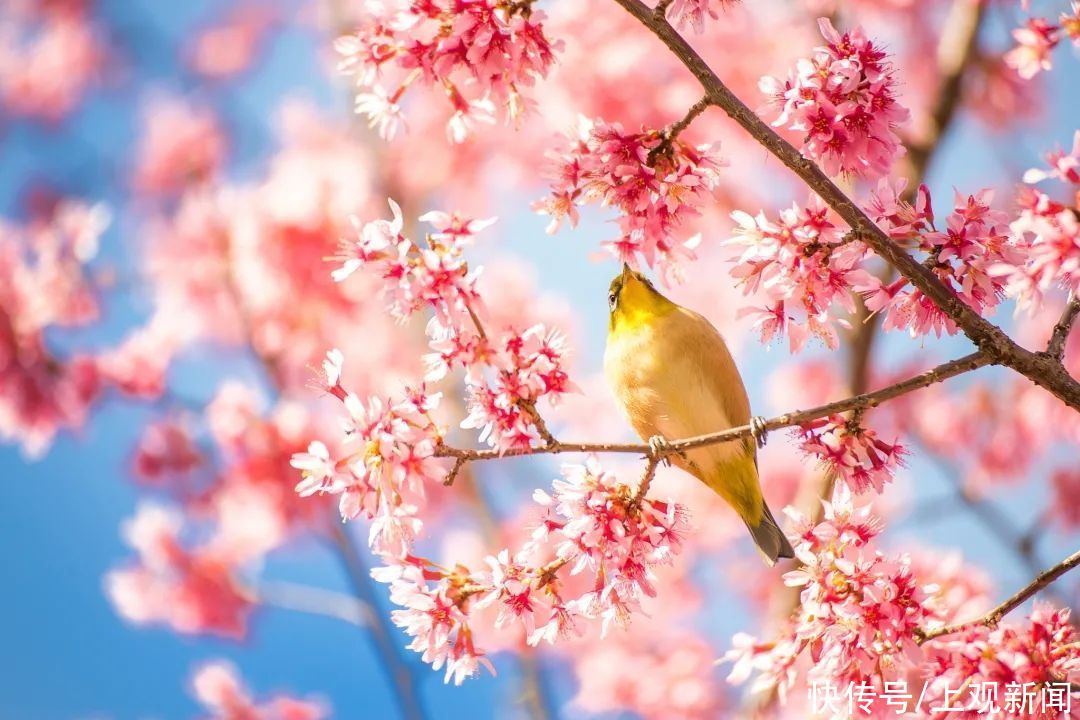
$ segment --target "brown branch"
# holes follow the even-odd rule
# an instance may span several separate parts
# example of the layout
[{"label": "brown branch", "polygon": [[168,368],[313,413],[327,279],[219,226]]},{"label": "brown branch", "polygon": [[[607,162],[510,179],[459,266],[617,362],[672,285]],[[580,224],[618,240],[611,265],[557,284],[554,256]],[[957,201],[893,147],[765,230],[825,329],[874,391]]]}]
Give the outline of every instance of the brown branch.
[{"label": "brown branch", "polygon": [[[805,410],[799,410],[780,415],[766,421],[765,430],[775,430],[799,425],[830,415],[851,411],[865,411],[886,401],[990,364],[990,360],[984,354],[977,352],[937,366],[917,375],[875,391],[858,395]],[[637,453],[653,457],[649,445],[637,443],[585,443],[556,441],[542,446],[510,449],[501,452],[496,449],[467,449],[444,446],[437,447],[434,455],[469,462],[528,455],[570,453]],[[671,453],[740,439],[751,435],[750,425],[745,425],[707,434],[668,442]]]},{"label": "brown branch", "polygon": [[1042,572],[1030,583],[983,616],[969,621],[921,631],[918,638],[920,644],[929,640],[942,636],[964,631],[979,626],[995,628],[1004,616],[1021,605],[1028,599],[1080,564],[1080,551],[1077,551],[1054,566]]},{"label": "brown branch", "polygon": [[709,97],[705,96],[694,104],[681,119],[664,129],[660,134],[661,142],[649,151],[646,162],[649,167],[653,167],[658,157],[671,152],[674,140],[700,115],[712,104]]},{"label": "brown branch", "polygon": [[998,327],[984,318],[960,300],[955,293],[893,241],[816,165],[753,113],[720,79],[701,57],[665,19],[655,17],[653,10],[639,0],[615,0],[660,39],[697,78],[712,103],[721,108],[756,140],[796,174],[857,233],[881,257],[892,265],[944,313],[995,363],[1003,364],[1024,375],[1080,412],[1080,382],[1071,377],[1058,362],[1048,356],[1029,351],[1019,345]]},{"label": "brown branch", "polygon": [[[385,673],[389,676],[391,688],[403,717],[409,720],[424,720],[427,716],[419,699],[418,689],[414,685],[412,673],[397,647],[394,638],[397,631],[381,613],[370,613],[368,628],[378,650]],[[329,521],[332,537],[337,547],[345,570],[357,598],[370,607],[377,606],[369,571],[341,522],[335,520]]]},{"label": "brown branch", "polygon": [[1065,350],[1065,345],[1073,325],[1080,311],[1080,297],[1071,294],[1061,315],[1054,327],[1046,351],[1047,355],[1060,362],[1063,358]]},{"label": "brown branch", "polygon": [[909,185],[908,192],[913,194],[924,177],[931,161],[960,104],[966,72],[976,54],[979,32],[986,15],[984,0],[956,0],[952,6],[937,47],[937,65],[941,78],[925,136],[908,143],[908,157],[911,168],[910,175],[918,181]]}]

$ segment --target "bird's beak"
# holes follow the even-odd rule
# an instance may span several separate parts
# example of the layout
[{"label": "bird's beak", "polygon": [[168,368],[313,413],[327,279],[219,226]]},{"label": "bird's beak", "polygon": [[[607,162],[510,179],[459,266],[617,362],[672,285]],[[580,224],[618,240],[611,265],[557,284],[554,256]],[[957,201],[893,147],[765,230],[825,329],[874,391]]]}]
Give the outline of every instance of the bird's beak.
[{"label": "bird's beak", "polygon": [[631,277],[632,277],[632,271],[628,264],[624,262],[622,268],[621,278],[625,281]]}]

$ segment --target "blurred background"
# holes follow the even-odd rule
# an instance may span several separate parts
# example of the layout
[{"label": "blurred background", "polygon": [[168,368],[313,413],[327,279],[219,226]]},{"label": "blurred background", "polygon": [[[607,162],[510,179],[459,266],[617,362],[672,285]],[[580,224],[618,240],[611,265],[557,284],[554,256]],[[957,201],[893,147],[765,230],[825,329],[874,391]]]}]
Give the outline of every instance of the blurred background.
[{"label": "blurred background", "polygon": [[[529,204],[544,195],[543,151],[581,115],[659,127],[678,119],[700,94],[691,77],[611,1],[546,1],[548,34],[565,42],[550,78],[531,90],[537,110],[519,129],[495,126],[459,146],[446,140],[444,97],[410,92],[407,132],[385,143],[352,114],[351,80],[337,76],[332,42],[365,10],[362,0],[190,0],[0,0],[0,419],[4,519],[0,524],[0,717],[15,720],[65,718],[184,718],[212,714],[190,686],[194,671],[205,661],[227,659],[259,702],[288,694],[342,718],[726,717],[741,700],[712,661],[728,650],[733,633],[766,629],[782,596],[780,573],[761,568],[733,515],[672,470],[657,485],[694,507],[693,549],[665,583],[653,615],[601,641],[522,654],[520,637],[492,638],[497,673],[449,686],[405,647],[405,635],[389,624],[386,588],[370,582],[364,523],[338,524],[332,503],[294,497],[290,455],[335,428],[336,404],[310,388],[311,369],[331,346],[344,349],[353,388],[384,393],[420,376],[424,329],[389,320],[369,278],[334,286],[328,261],[354,213],[364,221],[388,216],[387,195],[399,200],[409,223],[429,208],[500,220],[483,234],[471,262],[485,265],[482,291],[500,321],[555,324],[569,334],[580,395],[551,413],[558,436],[583,440],[630,438],[600,378],[608,282],[619,268],[599,247],[613,232],[609,215],[593,207],[576,229],[549,235]],[[994,187],[1000,206],[1009,208],[1020,174],[1055,147],[1070,147],[1080,113],[1080,63],[1068,41],[1054,53],[1054,70],[1023,82],[1001,60],[1026,12],[1013,2],[752,2],[692,40],[751,107],[762,103],[757,77],[780,73],[819,42],[813,18],[828,13],[841,28],[859,21],[894,54],[912,116],[909,163],[898,173],[928,184],[943,218],[954,193]],[[870,415],[880,434],[902,438],[913,452],[899,480],[873,501],[887,523],[885,545],[913,554],[917,568],[968,568],[995,601],[1077,547],[1080,531],[1077,429],[1058,424],[1042,393],[1006,374],[989,368]],[[794,357],[784,344],[764,347],[736,312],[748,303],[726,272],[731,209],[773,211],[806,192],[714,109],[687,131],[695,141],[717,140],[729,161],[717,202],[695,225],[704,235],[701,256],[671,296],[713,318],[734,348],[756,411],[767,416],[837,398],[970,351],[963,338],[917,340],[881,330],[859,364],[847,336],[836,351],[813,345]],[[432,556],[478,563],[528,529],[528,496],[557,475],[557,460],[491,462],[450,489],[432,488],[433,517],[423,541]],[[174,596],[152,589],[130,520],[148,503],[168,509],[183,521],[178,564],[190,583]],[[810,507],[819,474],[796,451],[788,434],[775,432],[761,460],[770,505]],[[929,123],[945,78],[940,52],[960,11],[977,13],[976,33],[946,125],[937,133]],[[1034,317],[1005,304],[995,318],[1032,346],[1043,342],[1063,300],[1053,297]],[[1076,608],[1077,582],[1066,578],[1050,598]],[[406,677],[419,702],[402,705],[393,677]],[[1068,354],[1075,375],[1080,351],[1074,338]]]}]

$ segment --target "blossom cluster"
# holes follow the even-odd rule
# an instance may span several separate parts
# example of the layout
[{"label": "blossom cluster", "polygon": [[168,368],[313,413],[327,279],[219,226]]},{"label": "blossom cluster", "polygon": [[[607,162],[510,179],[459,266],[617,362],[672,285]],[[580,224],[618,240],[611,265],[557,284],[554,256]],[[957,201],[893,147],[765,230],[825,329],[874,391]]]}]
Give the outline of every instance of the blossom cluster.
[{"label": "blossom cluster", "polygon": [[706,17],[717,19],[721,10],[738,2],[738,0],[673,0],[667,8],[666,15],[676,27],[690,26],[697,34],[703,32]]},{"label": "blossom cluster", "polygon": [[75,327],[87,324],[97,318],[98,302],[87,265],[97,253],[98,241],[110,218],[105,208],[71,200],[60,200],[44,215],[21,225],[0,220],[0,438],[17,440],[32,455],[44,450],[58,430],[81,425],[94,399],[101,393],[101,376],[96,359],[86,354],[64,359],[53,356],[45,341],[45,332],[54,327]]},{"label": "blossom cluster", "polygon": [[801,425],[801,449],[804,453],[816,457],[829,472],[833,473],[855,493],[859,494],[871,488],[880,494],[901,464],[906,451],[899,442],[889,443],[882,440],[874,430],[863,426],[859,420],[849,420],[838,414]]},{"label": "blossom cluster", "polygon": [[860,265],[867,255],[866,245],[845,235],[833,223],[823,202],[815,195],[805,207],[797,204],[780,212],[776,220],[770,220],[763,212],[754,217],[742,211],[733,211],[732,216],[736,223],[735,234],[726,244],[744,248],[731,273],[743,287],[744,293],[748,295],[762,291],[769,302],[766,306],[747,308],[741,312],[756,316],[755,324],[765,344],[779,335],[787,335],[791,352],[799,351],[810,336],[818,337],[832,350],[838,346],[837,324],[847,327],[846,321],[831,317],[832,306],[838,305],[850,313],[856,311],[852,291],[870,282],[870,276]]},{"label": "blossom cluster", "polygon": [[[527,102],[520,92],[548,73],[560,44],[544,35],[544,12],[533,8],[533,0],[438,0],[423,2],[396,0],[385,3],[369,3],[362,27],[336,41],[341,72],[354,76],[361,91],[356,98],[356,112],[366,115],[384,139],[391,139],[404,122],[401,99],[411,84],[419,82],[446,92],[452,111],[446,132],[451,141],[462,143],[477,123],[493,123],[496,104],[503,106],[507,120],[515,120],[527,110]],[[397,87],[382,84],[392,79]]]},{"label": "blossom cluster", "polygon": [[697,214],[719,181],[718,169],[724,165],[715,145],[693,146],[670,136],[669,131],[646,129],[628,133],[620,124],[579,118],[578,127],[567,148],[550,156],[554,163],[550,195],[533,205],[536,210],[553,218],[547,232],[556,232],[566,217],[574,227],[578,219],[578,206],[593,202],[619,209],[620,237],[603,244],[619,260],[637,268],[641,259],[649,266],[658,266],[665,274],[675,269],[681,260],[694,257],[693,249],[700,242],[700,235],[681,241],[674,237],[681,224]]},{"label": "blossom cluster", "polygon": [[[391,600],[401,607],[392,617],[412,638],[410,646],[435,668],[446,667],[447,679],[460,682],[488,662],[476,641],[474,613],[498,607],[497,627],[520,621],[530,643],[552,642],[574,630],[576,618],[600,619],[604,631],[613,622],[625,622],[644,596],[654,595],[651,567],[668,561],[678,549],[685,522],[684,511],[676,505],[645,498],[604,470],[594,458],[582,466],[567,466],[551,495],[538,490],[534,498],[547,511],[529,542],[511,556],[509,549],[487,559],[488,570],[474,572],[460,564],[448,569],[414,553],[426,484],[446,477],[444,431],[435,421],[439,397],[420,386],[393,403],[374,397],[365,402],[342,386],[343,354],[332,350],[325,361],[322,388],[346,407],[343,450],[336,458],[319,440],[291,460],[304,476],[295,489],[300,494],[341,494],[341,513],[346,519],[364,515],[372,520],[369,543],[385,564],[372,575],[391,585]],[[480,318],[485,313],[461,250],[486,222],[438,212],[423,217],[435,227],[423,249],[402,236],[401,212],[393,203],[394,221],[377,220],[359,228],[359,241],[347,243],[335,279],[342,280],[363,266],[379,275],[393,312],[401,319],[425,306],[433,312],[428,328],[432,352],[424,358],[429,383],[439,381],[455,370],[463,368],[470,399],[469,414],[460,425],[480,430],[480,439],[500,451],[531,446],[537,440],[552,440],[536,408],[539,400],[555,401],[573,387],[563,367],[566,348],[561,336],[538,325],[521,332],[508,327],[496,336],[489,335]],[[572,598],[564,592],[565,576],[588,576],[585,591]]]},{"label": "blossom cluster", "polygon": [[1029,80],[1041,72],[1052,70],[1052,52],[1059,45],[1064,35],[1070,38],[1074,45],[1080,46],[1080,3],[1075,0],[1071,4],[1070,10],[1062,13],[1056,25],[1045,17],[1029,17],[1023,26],[1012,30],[1012,36],[1016,45],[1004,55],[1004,62],[1025,80]]},{"label": "blossom cluster", "polygon": [[755,688],[776,687],[783,693],[794,684],[798,659],[807,654],[814,662],[806,671],[806,683],[866,684],[879,689],[882,682],[904,676],[918,656],[916,632],[936,616],[930,588],[921,586],[912,573],[907,556],[888,557],[870,548],[870,541],[881,532],[881,524],[866,507],[855,507],[846,484],[837,484],[830,502],[823,501],[825,509],[822,521],[814,525],[801,515],[789,510],[799,532],[793,543],[803,567],[784,575],[786,585],[801,588],[799,607],[778,639],[767,643],[744,634],[735,635],[733,648],[724,658],[735,663],[728,680],[739,683],[758,672]]},{"label": "blossom cluster", "polygon": [[0,113],[12,117],[25,117],[57,123],[74,111],[89,89],[99,81],[104,72],[108,57],[105,32],[91,16],[88,3],[78,2],[41,3],[12,0],[0,8]]},{"label": "blossom cluster", "polygon": [[342,459],[332,459],[326,446],[320,441],[311,442],[306,453],[294,454],[291,464],[303,473],[303,479],[295,486],[298,495],[329,494],[340,495],[339,508],[343,519],[353,519],[362,516],[372,520],[368,543],[376,552],[399,556],[411,546],[422,524],[417,514],[424,498],[424,481],[439,481],[445,474],[445,470],[434,456],[435,448],[441,441],[441,432],[428,414],[438,406],[439,395],[428,395],[423,389],[407,392],[405,398],[393,404],[375,396],[365,401],[341,389],[336,383],[328,388],[340,397],[348,414],[344,429],[347,443],[357,447]]},{"label": "blossom cluster", "polygon": [[[1036,307],[1040,304],[1044,293],[1054,288],[1063,288],[1074,293],[1080,292],[1080,220],[1076,208],[1055,200],[1037,188],[1021,187],[1017,199],[1019,213],[1010,226],[1011,233],[1022,252],[1021,261],[1001,264],[992,269],[1006,284],[1006,293],[1019,298],[1021,305]],[[1075,135],[1071,152],[1053,151],[1046,156],[1049,169],[1029,169],[1024,176],[1025,183],[1037,183],[1047,179],[1056,179],[1066,184],[1076,195],[1076,202],[1080,204],[1080,130]]]},{"label": "blossom cluster", "polygon": [[320,703],[307,700],[301,700],[285,695],[279,695],[266,702],[257,702],[245,687],[235,667],[225,661],[218,660],[204,663],[197,668],[191,680],[193,695],[211,714],[213,720],[319,720],[328,717],[327,709]]},{"label": "blossom cluster", "polygon": [[841,35],[825,17],[818,22],[827,45],[817,48],[810,57],[799,60],[785,81],[768,75],[760,81],[760,89],[780,112],[773,125],[803,132],[803,149],[807,156],[820,162],[826,173],[878,177],[888,174],[894,161],[904,150],[894,130],[909,118],[909,112],[896,101],[897,85],[893,67],[882,50],[865,36],[860,27]]},{"label": "blossom cluster", "polygon": [[248,616],[254,607],[255,597],[237,576],[237,559],[220,545],[211,543],[188,549],[180,543],[181,517],[158,506],[142,505],[134,518],[124,525],[125,540],[138,552],[138,563],[128,568],[113,570],[105,578],[106,591],[117,610],[123,617],[137,624],[161,623],[181,633],[211,633],[236,638],[244,636]]},{"label": "blossom cluster", "polygon": [[[1080,654],[1075,647],[1080,638],[1069,620],[1070,611],[1037,604],[1025,623],[1002,623],[993,629],[981,624],[957,634],[936,639],[926,646],[926,675],[930,680],[924,696],[929,701],[938,699],[956,706],[964,702],[963,689],[972,686],[993,684],[1002,688],[1001,698],[984,693],[976,708],[1001,705],[1010,718],[1026,720],[1049,720],[1063,716],[1060,712],[1071,705],[1069,695],[1075,696],[1075,689],[1070,689],[1069,681],[1080,669]],[[1058,693],[1058,703],[1046,703],[1047,693]]]},{"label": "blossom cluster", "polygon": [[[881,181],[868,204],[874,221],[896,239],[907,239],[927,255],[924,264],[967,305],[981,315],[994,310],[1003,298],[1006,284],[997,268],[1014,266],[1023,261],[1023,252],[1010,233],[1006,214],[992,207],[993,191],[986,189],[967,197],[957,191],[953,210],[947,217],[945,230],[935,229],[933,210],[925,190],[920,187],[914,206],[900,196],[903,186]],[[885,313],[885,329],[908,329],[912,336],[954,334],[957,330],[955,323],[922,292],[911,287],[906,277],[887,284],[876,278],[861,289],[866,293],[866,306],[870,311]]]},{"label": "blossom cluster", "polygon": [[[621,483],[592,457],[583,465],[565,465],[562,480],[555,481],[552,495],[538,489],[533,498],[547,511],[529,541],[512,556],[508,549],[486,559],[488,569],[474,572],[459,564],[450,570],[424,558],[408,555],[399,563],[373,572],[374,578],[390,584],[392,601],[403,608],[392,613],[393,621],[413,638],[410,646],[436,669],[446,666],[446,679],[459,683],[483,665],[492,667],[474,640],[473,615],[489,607],[497,609],[495,628],[518,622],[525,632],[528,644],[550,643],[580,631],[579,619],[600,620],[603,635],[612,622],[626,624],[644,596],[656,595],[651,567],[668,562],[679,549],[685,526],[685,510],[676,504],[640,497],[634,488]],[[573,576],[585,576],[584,591],[573,597],[565,589]],[[544,563],[536,560],[553,556]]]}]

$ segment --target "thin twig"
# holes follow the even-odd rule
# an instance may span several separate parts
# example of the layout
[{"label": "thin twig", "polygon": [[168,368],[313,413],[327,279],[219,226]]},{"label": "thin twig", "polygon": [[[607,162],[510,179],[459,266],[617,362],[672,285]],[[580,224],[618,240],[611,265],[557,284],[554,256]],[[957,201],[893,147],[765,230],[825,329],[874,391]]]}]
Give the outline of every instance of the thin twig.
[{"label": "thin twig", "polygon": [[1002,330],[969,307],[946,285],[899,246],[815,164],[764,122],[729,89],[701,57],[663,17],[656,18],[652,9],[639,0],[615,0],[659,38],[698,79],[712,103],[721,108],[756,140],[796,174],[864,240],[878,255],[891,264],[958,326],[978,348],[995,362],[1011,368],[1047,390],[1074,409],[1080,411],[1080,382],[1070,376],[1060,363],[1046,355],[1032,352],[1020,346]]},{"label": "thin twig", "polygon": [[653,17],[659,21],[664,21],[666,18],[666,10],[673,4],[674,0],[659,0],[653,10]]},{"label": "thin twig", "polygon": [[631,509],[638,509],[646,496],[653,480],[661,460],[661,456],[654,454],[649,457],[641,480],[638,487],[635,492],[630,504]]},{"label": "thin twig", "polygon": [[654,167],[657,160],[660,156],[671,152],[674,140],[701,114],[712,104],[709,97],[705,96],[693,105],[680,120],[672,124],[660,133],[661,142],[649,151],[646,162],[649,167]]},{"label": "thin twig", "polygon": [[369,625],[373,612],[372,608],[355,597],[317,587],[282,581],[260,581],[255,589],[257,600],[263,606],[325,616],[341,620],[361,627]]},{"label": "thin twig", "polygon": [[[958,359],[939,365],[924,372],[878,390],[837,401],[806,410],[798,410],[777,416],[764,422],[766,431],[799,425],[827,416],[852,410],[864,410],[875,407],[883,402],[927,386],[990,364],[990,360],[983,354],[976,352]],[[527,455],[573,453],[635,453],[652,456],[652,452],[648,444],[630,443],[593,443],[557,441],[549,444],[535,447],[509,449],[502,451],[495,449],[468,449],[442,446],[436,447],[435,456],[450,457],[471,462]],[[740,439],[751,435],[751,426],[745,425],[707,434],[668,442],[671,453]]]},{"label": "thin twig", "polygon": [[1026,586],[984,615],[973,620],[921,631],[918,640],[922,643],[937,637],[956,633],[980,626],[995,628],[1004,616],[1021,605],[1028,599],[1080,564],[1080,549],[1054,566],[1042,572]]},{"label": "thin twig", "polygon": [[1060,317],[1053,329],[1047,348],[1046,353],[1057,361],[1061,361],[1064,355],[1066,342],[1073,325],[1080,311],[1080,298],[1070,292],[1070,296]]}]

